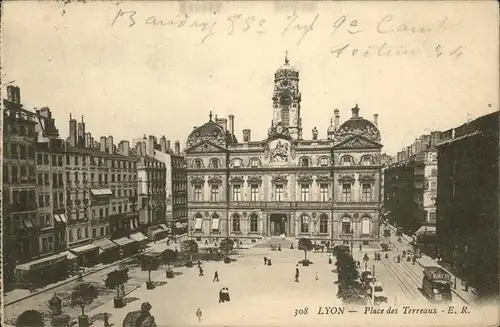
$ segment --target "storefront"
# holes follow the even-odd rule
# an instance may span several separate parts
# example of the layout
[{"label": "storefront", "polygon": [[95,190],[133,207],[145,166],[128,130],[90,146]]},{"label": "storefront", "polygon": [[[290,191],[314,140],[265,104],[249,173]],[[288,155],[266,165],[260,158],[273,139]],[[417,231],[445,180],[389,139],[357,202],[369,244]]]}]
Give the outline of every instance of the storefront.
[{"label": "storefront", "polygon": [[100,262],[105,263],[110,263],[119,259],[120,257],[119,246],[115,243],[106,238],[104,238],[92,242],[92,245],[93,244],[99,248],[99,252]]},{"label": "storefront", "polygon": [[89,244],[81,246],[68,250],[73,254],[77,256],[77,262],[80,267],[91,267],[99,263],[99,249],[96,245],[92,244]]},{"label": "storefront", "polygon": [[140,243],[132,239],[125,237],[120,237],[122,238],[113,239],[112,241],[120,247],[120,257],[122,258],[129,257],[135,254],[139,251],[140,247]]},{"label": "storefront", "polygon": [[17,281],[23,283],[32,283],[41,286],[64,279],[68,276],[68,266],[66,253],[60,253],[26,263],[17,265],[16,267],[15,276]]},{"label": "storefront", "polygon": [[187,232],[187,228],[188,222],[187,224],[187,219],[182,219],[182,220],[174,222],[173,225],[173,230],[174,234],[179,235],[186,234]]}]

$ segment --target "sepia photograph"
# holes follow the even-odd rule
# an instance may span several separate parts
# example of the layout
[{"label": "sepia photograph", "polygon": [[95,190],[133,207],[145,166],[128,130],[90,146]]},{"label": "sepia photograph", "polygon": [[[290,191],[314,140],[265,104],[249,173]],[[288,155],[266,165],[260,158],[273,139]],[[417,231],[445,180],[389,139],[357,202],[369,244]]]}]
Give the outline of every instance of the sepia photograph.
[{"label": "sepia photograph", "polygon": [[500,326],[499,114],[499,13],[497,1],[235,1],[13,0],[1,3],[1,116],[2,122],[1,327],[326,326]]}]

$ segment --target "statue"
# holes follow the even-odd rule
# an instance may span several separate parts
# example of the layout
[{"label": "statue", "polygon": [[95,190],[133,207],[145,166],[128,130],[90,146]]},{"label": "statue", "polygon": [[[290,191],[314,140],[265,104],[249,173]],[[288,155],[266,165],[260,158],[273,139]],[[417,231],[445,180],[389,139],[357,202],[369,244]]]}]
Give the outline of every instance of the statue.
[{"label": "statue", "polygon": [[315,126],[312,130],[313,138],[313,140],[317,140],[318,136],[318,131],[316,127]]},{"label": "statue", "polygon": [[281,142],[283,141],[279,140],[275,148],[272,153],[272,159],[274,159],[280,161],[286,161],[288,156],[288,145],[287,143],[283,143]]},{"label": "statue", "polygon": [[155,327],[157,326],[155,322],[154,318],[151,314],[150,311],[152,307],[148,302],[144,302],[141,306],[141,310],[129,312],[126,316],[123,322],[123,327]]}]

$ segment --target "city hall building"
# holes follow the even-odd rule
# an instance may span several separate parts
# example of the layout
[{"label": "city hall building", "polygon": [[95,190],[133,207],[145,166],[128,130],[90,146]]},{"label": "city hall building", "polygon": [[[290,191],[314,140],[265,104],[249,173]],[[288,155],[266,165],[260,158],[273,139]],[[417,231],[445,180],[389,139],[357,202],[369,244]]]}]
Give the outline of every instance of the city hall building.
[{"label": "city hall building", "polygon": [[194,128],[187,140],[185,153],[187,165],[189,234],[197,239],[229,237],[233,239],[244,238],[257,239],[270,236],[285,235],[289,237],[303,237],[320,240],[352,241],[365,243],[379,239],[380,183],[380,152],[382,148],[376,113],[373,122],[359,116],[360,108],[356,105],[352,110],[352,117],[340,125],[339,110],[334,110],[335,116],[326,132],[326,138],[320,138],[318,130],[313,128],[310,140],[303,135],[301,112],[301,93],[299,87],[299,73],[285,57],[285,64],[275,72],[274,89],[272,96],[272,122],[264,139],[252,140],[251,129],[244,129],[241,142],[236,139],[234,128],[234,116],[230,114],[229,119],[213,117],[211,111],[208,121],[201,126]]}]

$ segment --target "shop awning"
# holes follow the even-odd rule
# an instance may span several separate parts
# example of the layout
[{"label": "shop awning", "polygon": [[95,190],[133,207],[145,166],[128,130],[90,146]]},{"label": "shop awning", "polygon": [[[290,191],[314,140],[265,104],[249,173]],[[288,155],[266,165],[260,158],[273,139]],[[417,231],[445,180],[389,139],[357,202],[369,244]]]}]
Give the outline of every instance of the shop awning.
[{"label": "shop awning", "polygon": [[95,245],[104,251],[119,247],[119,246],[108,239],[104,238],[105,239],[101,239],[91,242]]},{"label": "shop awning", "polygon": [[67,223],[67,219],[65,215],[66,214],[54,214],[54,220],[55,218],[56,222],[63,223]]},{"label": "shop awning", "polygon": [[32,222],[30,222],[32,221],[28,219],[24,219],[23,222],[25,227],[30,228],[34,227],[33,226]]},{"label": "shop awning", "polygon": [[415,233],[416,236],[418,236],[426,234],[435,234],[436,232],[436,226],[421,226]]},{"label": "shop awning", "polygon": [[212,230],[218,230],[219,228],[219,218],[213,218],[212,221]]},{"label": "shop awning", "polygon": [[40,268],[49,266],[53,264],[61,262],[65,260],[66,260],[66,254],[64,253],[61,253],[53,255],[47,257],[35,260],[27,263],[21,264],[16,266],[16,269],[25,271],[32,270]]},{"label": "shop awning", "polygon": [[165,224],[161,224],[159,225],[162,229],[170,231],[168,230],[170,230]]},{"label": "shop awning", "polygon": [[91,189],[91,193],[95,196],[108,196],[113,194],[111,190],[106,188],[107,189]]},{"label": "shop awning", "polygon": [[68,260],[72,260],[77,258],[77,256],[68,251],[65,252],[65,253]]},{"label": "shop awning", "polygon": [[155,240],[155,236],[162,234],[162,235],[166,235],[167,231],[166,231],[162,229],[157,229],[155,230],[150,230],[149,235],[148,235],[150,240]]},{"label": "shop awning", "polygon": [[135,232],[137,233],[134,233],[130,235],[131,239],[132,239],[138,242],[143,242],[141,241],[147,240],[147,237],[143,234],[139,232]]},{"label": "shop awning", "polygon": [[130,220],[129,222],[131,230],[136,229],[134,227],[133,220]]},{"label": "shop awning", "polygon": [[126,237],[121,237],[123,238],[119,238],[111,241],[121,246],[125,246],[134,243],[136,243],[136,241],[128,238]]},{"label": "shop awning", "polygon": [[85,245],[71,249],[68,250],[70,251],[77,254],[83,254],[83,253],[91,251],[97,249],[97,246],[93,244],[89,244]]}]

